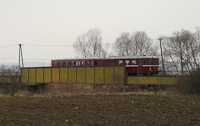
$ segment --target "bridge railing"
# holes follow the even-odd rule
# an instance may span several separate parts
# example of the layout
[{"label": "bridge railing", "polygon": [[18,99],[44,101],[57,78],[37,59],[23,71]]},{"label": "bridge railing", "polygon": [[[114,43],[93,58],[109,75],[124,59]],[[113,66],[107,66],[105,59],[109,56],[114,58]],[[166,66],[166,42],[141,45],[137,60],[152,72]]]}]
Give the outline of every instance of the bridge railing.
[{"label": "bridge railing", "polygon": [[121,66],[117,66],[101,67],[97,66],[99,67],[48,67],[28,68],[22,68],[21,71],[21,79],[22,83],[28,83],[32,84],[41,83],[60,83],[79,84],[124,84],[125,82],[125,67]]}]

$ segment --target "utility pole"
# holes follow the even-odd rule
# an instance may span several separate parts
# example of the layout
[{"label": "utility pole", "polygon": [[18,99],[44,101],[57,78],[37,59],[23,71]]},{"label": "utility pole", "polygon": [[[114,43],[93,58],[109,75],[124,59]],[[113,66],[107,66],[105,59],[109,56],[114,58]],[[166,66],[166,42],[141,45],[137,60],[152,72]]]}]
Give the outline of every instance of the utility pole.
[{"label": "utility pole", "polygon": [[165,76],[165,71],[163,58],[162,49],[161,40],[164,38],[160,38],[157,40],[160,40],[160,46],[161,52],[162,62],[163,72]]},{"label": "utility pole", "polygon": [[20,56],[22,59],[22,67],[24,67],[23,58],[22,49],[21,45],[22,47],[22,44],[19,44],[19,70],[21,68],[20,65]]}]

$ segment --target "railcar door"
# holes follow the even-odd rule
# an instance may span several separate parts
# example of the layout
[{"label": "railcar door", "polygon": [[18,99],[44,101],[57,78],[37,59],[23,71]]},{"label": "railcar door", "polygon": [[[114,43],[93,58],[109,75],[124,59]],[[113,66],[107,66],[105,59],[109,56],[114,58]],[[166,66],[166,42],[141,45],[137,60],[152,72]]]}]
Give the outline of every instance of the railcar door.
[{"label": "railcar door", "polygon": [[143,60],[141,59],[139,59],[138,70],[138,74],[142,74],[143,73],[143,69],[142,66]]}]

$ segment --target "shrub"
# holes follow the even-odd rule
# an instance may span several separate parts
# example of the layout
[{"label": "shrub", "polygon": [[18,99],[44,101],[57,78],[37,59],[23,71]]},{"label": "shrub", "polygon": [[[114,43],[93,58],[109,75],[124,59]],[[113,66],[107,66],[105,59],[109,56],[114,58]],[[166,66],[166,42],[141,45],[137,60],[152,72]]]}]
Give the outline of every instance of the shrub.
[{"label": "shrub", "polygon": [[0,68],[0,80],[2,91],[3,94],[6,95],[14,96],[18,91],[20,87],[20,78],[19,74],[20,76],[19,67],[17,66],[13,66],[1,65]]},{"label": "shrub", "polygon": [[198,69],[197,69],[190,74],[189,75],[185,75],[180,77],[179,78],[175,85],[175,89],[174,87],[175,91],[177,91],[179,93],[187,95],[189,94],[189,95],[191,94],[200,95],[200,68]]}]

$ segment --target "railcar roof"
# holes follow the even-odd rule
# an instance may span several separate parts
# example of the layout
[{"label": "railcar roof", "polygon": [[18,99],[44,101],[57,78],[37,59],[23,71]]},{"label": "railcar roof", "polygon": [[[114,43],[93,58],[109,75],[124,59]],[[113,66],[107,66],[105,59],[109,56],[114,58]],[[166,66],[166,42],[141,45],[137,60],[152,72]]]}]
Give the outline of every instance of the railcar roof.
[{"label": "railcar roof", "polygon": [[56,61],[61,60],[59,61],[64,60],[94,60],[92,59],[99,60],[114,59],[138,59],[153,58],[160,58],[156,56],[125,56],[121,57],[117,56],[111,56],[109,57],[104,57],[106,58],[98,57],[84,58],[74,58],[66,59],[68,58],[64,59],[54,59],[51,61]]}]

